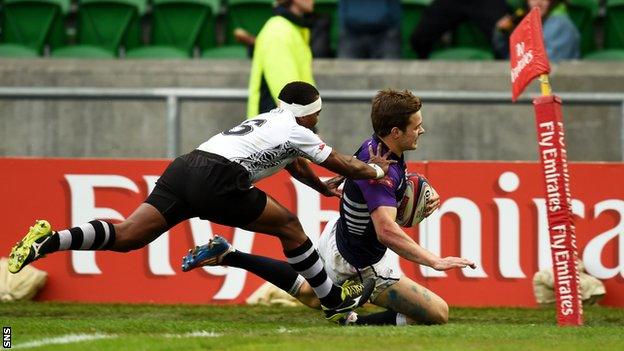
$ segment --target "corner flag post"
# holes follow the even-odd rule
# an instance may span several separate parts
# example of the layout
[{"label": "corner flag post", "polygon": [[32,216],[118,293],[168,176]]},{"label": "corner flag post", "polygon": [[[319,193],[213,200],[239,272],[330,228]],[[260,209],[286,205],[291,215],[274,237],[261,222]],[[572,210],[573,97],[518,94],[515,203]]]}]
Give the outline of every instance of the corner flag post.
[{"label": "corner flag post", "polygon": [[536,121],[539,154],[544,178],[548,222],[557,313],[557,321],[560,326],[579,326],[583,324],[583,310],[580,292],[579,276],[576,263],[578,259],[574,224],[573,224],[570,186],[561,107],[561,100],[557,95],[552,95],[548,75],[550,67],[544,46],[541,25],[541,17],[538,9],[534,7],[512,34],[510,40],[510,51],[512,90],[512,100],[515,101],[525,88],[535,77],[539,76],[542,96],[533,99]]},{"label": "corner flag post", "polygon": [[540,88],[542,96],[548,96],[552,95],[552,92],[550,84],[548,75],[546,74],[541,74],[539,78],[540,84]]}]

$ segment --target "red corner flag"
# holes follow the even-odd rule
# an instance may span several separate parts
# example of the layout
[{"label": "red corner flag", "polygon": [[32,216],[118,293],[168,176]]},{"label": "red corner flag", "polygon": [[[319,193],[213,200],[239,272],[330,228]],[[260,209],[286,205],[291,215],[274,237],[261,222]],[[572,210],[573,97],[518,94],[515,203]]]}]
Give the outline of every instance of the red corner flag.
[{"label": "red corner flag", "polygon": [[511,71],[512,93],[512,101],[515,102],[522,93],[527,85],[536,77],[542,74],[547,74],[551,71],[544,45],[543,38],[540,12],[538,8],[533,8],[529,13],[521,22],[511,35],[510,40],[510,57]]},{"label": "red corner flag", "polygon": [[533,100],[535,111],[539,152],[545,183],[548,223],[550,238],[551,257],[553,262],[554,288],[557,310],[557,319],[559,326],[567,325],[578,326],[583,324],[583,314],[579,278],[576,263],[578,259],[574,224],[572,214],[572,198],[571,194],[564,134],[564,127],[561,109],[561,99],[551,94],[548,78],[550,67],[544,47],[540,11],[534,7],[510,36],[511,77],[512,85],[512,100],[515,101],[525,88],[535,77],[540,76],[542,96]]}]

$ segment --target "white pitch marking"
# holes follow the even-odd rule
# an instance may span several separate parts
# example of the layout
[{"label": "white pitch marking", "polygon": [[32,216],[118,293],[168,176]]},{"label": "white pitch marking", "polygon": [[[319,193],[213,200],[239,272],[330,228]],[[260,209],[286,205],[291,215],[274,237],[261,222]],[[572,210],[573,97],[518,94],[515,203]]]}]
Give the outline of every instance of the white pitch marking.
[{"label": "white pitch marking", "polygon": [[222,334],[213,332],[209,332],[204,330],[200,331],[197,331],[189,332],[181,334],[163,334],[162,336],[166,338],[178,338],[197,337],[218,337],[222,336]]},{"label": "white pitch marking", "polygon": [[50,338],[46,338],[29,342],[14,345],[13,348],[31,348],[49,345],[58,344],[67,344],[95,340],[118,337],[116,335],[106,334],[96,333],[98,334],[71,334],[63,335],[58,337]]}]

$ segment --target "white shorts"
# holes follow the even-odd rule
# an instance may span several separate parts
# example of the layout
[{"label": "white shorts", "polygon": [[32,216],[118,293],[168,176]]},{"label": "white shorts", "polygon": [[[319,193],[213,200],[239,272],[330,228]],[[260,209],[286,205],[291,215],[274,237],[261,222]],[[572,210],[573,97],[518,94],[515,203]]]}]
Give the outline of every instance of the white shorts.
[{"label": "white shorts", "polygon": [[375,288],[369,300],[374,301],[380,293],[392,285],[399,281],[401,274],[389,266],[388,261],[388,253],[386,253],[379,262],[367,267],[358,269],[350,264],[343,258],[338,250],[336,242],[336,226],[337,218],[328,222],[320,238],[318,245],[317,250],[324,264],[327,273],[331,280],[337,284],[341,284],[348,279],[354,279],[358,281],[371,277],[375,278]]}]

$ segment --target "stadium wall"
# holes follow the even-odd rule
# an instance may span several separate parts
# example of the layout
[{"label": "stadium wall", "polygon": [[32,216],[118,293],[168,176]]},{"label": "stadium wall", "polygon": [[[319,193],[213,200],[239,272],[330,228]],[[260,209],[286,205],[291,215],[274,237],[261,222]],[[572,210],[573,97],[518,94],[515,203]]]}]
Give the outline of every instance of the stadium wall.
[{"label": "stadium wall", "polygon": [[[0,156],[143,158],[160,158],[166,156],[165,101],[115,100],[16,100],[0,99]],[[185,61],[126,60],[2,59],[0,66],[0,86],[73,87],[181,87],[246,88],[250,61],[191,60]],[[425,100],[423,111],[427,132],[417,152],[408,154],[411,160],[537,160],[533,108],[526,104],[429,104]],[[474,91],[509,91],[508,62],[368,61],[318,60],[313,63],[319,90],[403,88],[415,90]],[[564,114],[570,161],[622,161],[622,114],[620,106],[567,106],[564,100]],[[244,118],[245,106],[244,102],[211,102],[193,101],[181,103],[181,151],[190,150],[213,134],[237,124]],[[596,63],[581,61],[553,65],[551,79],[555,92],[624,92],[624,67],[619,63]],[[368,103],[331,103],[324,104],[319,130],[326,142],[347,153],[356,149],[362,139],[371,134]],[[528,94],[537,93],[537,86],[533,85]]]}]

